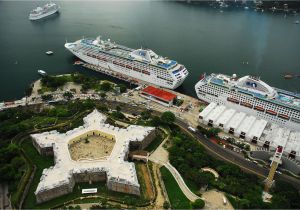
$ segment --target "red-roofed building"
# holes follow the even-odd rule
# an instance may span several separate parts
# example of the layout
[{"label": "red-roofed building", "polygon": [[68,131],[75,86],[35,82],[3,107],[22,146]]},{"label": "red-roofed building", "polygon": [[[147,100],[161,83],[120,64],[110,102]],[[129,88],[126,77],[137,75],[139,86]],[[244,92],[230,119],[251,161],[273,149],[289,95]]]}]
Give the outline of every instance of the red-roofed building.
[{"label": "red-roofed building", "polygon": [[145,98],[149,99],[166,106],[170,106],[173,104],[173,100],[178,96],[170,92],[157,88],[156,88],[152,86],[149,86],[147,87],[141,91],[141,96],[145,97]]}]

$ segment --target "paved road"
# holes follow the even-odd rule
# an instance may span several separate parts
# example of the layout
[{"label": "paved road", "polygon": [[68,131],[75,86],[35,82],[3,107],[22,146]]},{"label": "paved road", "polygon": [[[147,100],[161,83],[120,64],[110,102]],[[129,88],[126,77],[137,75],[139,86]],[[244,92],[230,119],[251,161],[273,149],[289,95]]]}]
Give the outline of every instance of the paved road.
[{"label": "paved road", "polygon": [[[252,173],[253,173],[264,179],[267,177],[269,170],[259,166],[250,161],[248,161],[244,158],[236,153],[228,150],[223,149],[222,147],[213,143],[208,139],[198,132],[194,133],[189,130],[188,129],[188,125],[184,122],[180,120],[177,119],[176,122],[179,126],[183,128],[195,138],[207,149],[208,153],[217,158],[221,159],[239,166],[240,167],[245,171]],[[299,190],[300,190],[300,180],[290,176],[283,174],[280,175],[276,174],[275,176],[275,180],[279,179],[287,182],[291,184]]]},{"label": "paved road", "polygon": [[[199,133],[194,133],[187,129],[189,127],[188,122],[185,122],[177,118],[176,123],[183,128],[188,132],[195,138],[207,149],[208,153],[215,157],[220,158],[226,161],[237,165],[244,170],[255,174],[262,178],[266,178],[269,170],[259,166],[251,162],[246,160],[242,157],[232,151],[226,150],[219,146],[213,143]],[[101,101],[107,104],[111,108],[116,108],[116,106],[120,106],[123,112],[134,113],[138,113],[146,109],[145,107],[137,106],[133,106],[129,104],[116,101],[112,101],[106,100],[101,99]],[[300,191],[300,180],[293,177],[283,174],[280,175],[276,174],[275,176],[275,180],[280,179],[292,184]],[[43,103],[45,102],[36,101],[31,103],[32,106],[36,103]],[[160,115],[160,111],[153,111],[153,114]],[[85,99],[86,97],[83,96],[79,99]]]},{"label": "paved road", "polygon": [[[251,161],[247,161],[245,158],[234,152],[223,148],[220,146],[213,143],[208,139],[206,138],[199,132],[195,133],[189,130],[188,131],[189,123],[177,118],[176,121],[177,124],[196,139],[206,148],[209,154],[217,158],[221,159],[239,166],[243,170],[247,172],[255,174],[264,180],[267,176],[270,170],[257,165]],[[284,174],[278,175],[280,174],[275,174],[275,180],[282,180],[287,182],[291,184],[299,190],[300,190],[300,180],[291,176]],[[139,112],[146,109],[142,107],[133,107],[130,105],[119,102],[115,103],[109,103],[113,106],[118,105],[122,107],[122,111],[132,113]],[[160,112],[156,111],[153,111],[153,114],[160,115]]]}]

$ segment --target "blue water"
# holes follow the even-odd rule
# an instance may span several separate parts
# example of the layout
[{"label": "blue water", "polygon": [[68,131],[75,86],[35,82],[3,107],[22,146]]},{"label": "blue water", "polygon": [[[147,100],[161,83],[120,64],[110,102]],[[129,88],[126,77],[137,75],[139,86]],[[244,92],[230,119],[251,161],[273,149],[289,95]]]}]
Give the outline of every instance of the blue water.
[{"label": "blue water", "polygon": [[[300,73],[300,25],[292,23],[300,17],[289,15],[285,18],[283,14],[258,13],[252,10],[230,9],[221,12],[217,9],[167,1],[146,1],[61,1],[57,2],[61,7],[61,14],[39,21],[33,22],[28,20],[29,11],[42,3],[38,1],[0,1],[0,76],[0,101],[15,99],[22,97],[26,86],[38,78],[37,70],[42,69],[51,74],[59,74],[79,71],[83,73],[106,79],[110,77],[85,69],[80,68],[73,65],[75,58],[63,47],[66,41],[74,41],[82,37],[95,37],[100,34],[105,37],[132,48],[149,48],[161,55],[184,64],[191,73],[178,91],[195,96],[194,86],[203,72],[209,73],[216,72],[231,74],[235,73],[239,76],[250,74],[258,75],[270,85],[296,92],[300,92],[300,79],[284,80],[282,76],[283,72]],[[44,53],[49,50],[54,51],[54,56],[48,56]]]}]

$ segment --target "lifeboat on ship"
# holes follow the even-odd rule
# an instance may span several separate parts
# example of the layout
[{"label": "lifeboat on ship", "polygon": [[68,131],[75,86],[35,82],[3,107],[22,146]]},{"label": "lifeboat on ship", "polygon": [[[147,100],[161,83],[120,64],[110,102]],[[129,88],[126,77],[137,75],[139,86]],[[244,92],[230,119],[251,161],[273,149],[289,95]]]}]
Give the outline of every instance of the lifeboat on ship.
[{"label": "lifeboat on ship", "polygon": [[260,106],[255,106],[254,109],[260,111],[264,112],[262,111],[266,110],[262,107]]},{"label": "lifeboat on ship", "polygon": [[140,72],[140,69],[139,69],[135,67],[133,67],[133,70]]},{"label": "lifeboat on ship", "polygon": [[236,100],[238,99],[228,97],[227,100],[234,103],[239,104],[239,100]]},{"label": "lifeboat on ship", "polygon": [[241,102],[241,105],[251,108],[253,107],[253,105],[247,102]]},{"label": "lifeboat on ship", "polygon": [[272,110],[266,110],[266,113],[273,115],[277,115],[277,112],[276,112]]},{"label": "lifeboat on ship", "polygon": [[149,75],[150,75],[150,72],[146,71],[147,70],[142,70],[142,73]]},{"label": "lifeboat on ship", "polygon": [[284,114],[278,114],[278,117],[288,120],[291,118],[287,115],[285,114]]}]

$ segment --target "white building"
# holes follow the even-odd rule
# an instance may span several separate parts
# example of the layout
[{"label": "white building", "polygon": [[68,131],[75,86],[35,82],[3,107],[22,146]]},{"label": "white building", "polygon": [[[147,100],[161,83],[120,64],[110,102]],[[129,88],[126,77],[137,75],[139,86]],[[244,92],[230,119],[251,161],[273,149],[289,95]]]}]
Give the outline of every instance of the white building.
[{"label": "white building", "polygon": [[215,124],[222,129],[224,128],[224,125],[226,125],[234,115],[236,112],[236,110],[232,109],[228,109],[226,110],[225,110],[223,114],[219,117]]},{"label": "white building", "polygon": [[246,135],[250,130],[251,128],[254,124],[256,120],[256,117],[252,116],[247,116],[242,122],[240,126],[237,129],[234,135],[237,137],[239,137],[243,139],[244,139]]},{"label": "white building", "polygon": [[262,135],[264,130],[268,123],[266,120],[260,119],[258,120],[256,120],[253,126],[250,130],[246,135],[246,140],[250,141],[254,143],[258,143],[257,142]]},{"label": "white building", "polygon": [[204,119],[204,124],[211,126],[215,125],[217,123],[215,123],[219,116],[223,113],[226,108],[225,106],[216,106]]},{"label": "white building", "polygon": [[210,103],[204,110],[203,109],[199,115],[199,120],[203,122],[203,120],[217,105],[218,104],[211,102],[213,103]]},{"label": "white building", "polygon": [[[155,128],[131,125],[125,129],[106,124],[106,116],[95,110],[84,118],[84,125],[69,131],[65,133],[61,133],[54,131],[31,135],[34,145],[41,155],[54,155],[55,165],[44,170],[39,183],[35,192],[36,198],[38,203],[44,202],[68,193],[72,192],[74,186],[76,182],[87,182],[102,181],[106,180],[107,186],[110,190],[140,195],[140,187],[133,162],[127,162],[127,156],[130,144],[140,144],[142,148],[146,147],[152,140],[155,136]],[[92,135],[98,136],[115,141],[111,154],[100,159],[87,159],[73,160],[69,152],[70,142],[80,141]]]},{"label": "white building", "polygon": [[229,133],[234,134],[239,126],[246,116],[246,114],[242,112],[237,112],[239,113],[235,114],[229,122],[229,123],[225,125],[225,129],[224,130]]}]

